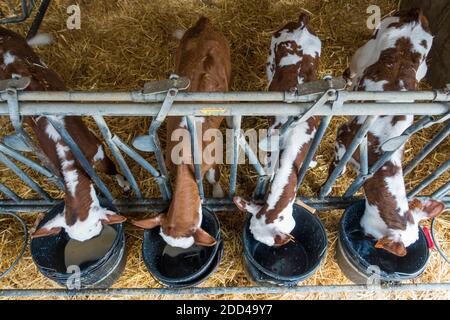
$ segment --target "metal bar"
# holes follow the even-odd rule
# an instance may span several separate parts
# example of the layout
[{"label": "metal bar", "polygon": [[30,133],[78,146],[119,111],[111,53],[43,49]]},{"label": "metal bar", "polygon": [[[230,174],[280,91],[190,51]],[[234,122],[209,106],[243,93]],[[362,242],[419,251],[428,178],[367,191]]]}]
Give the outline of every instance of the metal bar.
[{"label": "metal bar", "polygon": [[268,182],[270,177],[268,176],[266,170],[262,166],[259,161],[256,155],[250,147],[245,139],[243,135],[240,135],[239,142],[240,146],[243,148],[245,155],[247,155],[250,164],[252,164],[254,168],[257,172],[259,176],[255,188],[253,197],[256,199],[262,198],[265,194],[268,186]]},{"label": "metal bar", "polygon": [[239,160],[239,154],[240,146],[239,141],[241,134],[241,126],[242,116],[236,116],[232,118],[233,126],[233,161],[231,165],[230,176],[230,182],[229,197],[232,198],[235,194],[236,188],[237,168]]},{"label": "metal bar", "polygon": [[407,164],[403,170],[405,176],[413,170],[425,157],[429,154],[448,136],[450,132],[450,121],[432,140],[428,142],[426,146],[420,151],[416,157]]},{"label": "metal bar", "polygon": [[60,190],[64,190],[64,185],[60,177],[56,176],[51,172],[42,166],[24,156],[20,153],[0,143],[0,152],[1,152],[22,163],[26,165],[41,174],[49,178],[49,180],[55,184]]},{"label": "metal bar", "polygon": [[356,134],[340,161],[328,178],[328,179],[324,185],[321,189],[320,194],[321,199],[326,196],[330,193],[332,186],[335,181],[341,173],[344,167],[350,159],[362,140],[366,135],[371,126],[377,118],[376,116],[368,116]]},{"label": "metal bar", "polygon": [[4,163],[9,169],[10,169],[22,180],[31,188],[43,198],[46,200],[50,200],[52,198],[35,182],[21,169],[18,166],[2,153],[0,151],[0,162]]},{"label": "metal bar", "polygon": [[137,198],[142,198],[142,195],[138,185],[133,175],[121,153],[117,146],[116,146],[112,140],[112,135],[103,117],[101,116],[93,116],[94,119],[97,125],[111,152],[118,163],[122,173],[123,173],[134,191]]},{"label": "metal bar", "polygon": [[[141,213],[145,211],[161,211],[166,210],[170,202],[157,198],[151,199],[139,199],[132,200],[126,199],[117,199],[114,204],[121,212],[128,213]],[[38,200],[32,200],[24,199],[17,203],[12,200],[4,200],[0,199],[0,211],[8,211],[29,213],[47,211],[63,200],[52,199],[50,201]],[[345,209],[356,201],[364,200],[364,197],[354,197],[347,199],[343,199],[340,197],[326,197],[322,199],[317,197],[311,198],[297,197],[297,200],[300,200],[320,211],[339,209]],[[203,204],[213,211],[218,212],[236,212],[237,210],[231,199],[205,198]],[[440,199],[448,206],[450,204],[450,196],[445,196]],[[431,197],[429,196],[419,196],[418,199],[428,199]],[[260,198],[254,201],[258,204],[264,204]]]},{"label": "metal bar", "polygon": [[298,190],[305,176],[311,162],[316,152],[332,118],[331,116],[326,116],[321,119],[321,123],[314,137],[310,147],[306,156],[299,172],[297,176],[297,183],[296,190]]},{"label": "metal bar", "polygon": [[450,181],[444,185],[439,188],[431,197],[433,199],[438,199],[438,200],[442,198],[447,194],[450,192]]},{"label": "metal bar", "polygon": [[[20,115],[43,115],[41,114],[60,116],[72,115],[77,116],[92,116],[96,115],[109,116],[157,116],[161,105],[154,103],[112,103],[46,102],[21,102]],[[302,114],[313,104],[308,102],[290,103],[276,102],[270,103],[262,102],[257,104],[253,103],[233,103],[219,104],[215,102],[182,103],[177,99],[167,116],[203,116],[207,115],[214,116],[285,116]],[[315,116],[344,116],[389,115],[442,115],[450,112],[450,105],[441,102],[425,103],[364,103],[356,102],[354,103],[345,103],[342,108],[332,108],[332,104],[328,103],[316,108]],[[8,109],[6,103],[0,103],[0,115],[8,115]]]},{"label": "metal bar", "polygon": [[7,196],[9,198],[13,200],[14,202],[19,203],[22,199],[15,193],[10,189],[4,185],[5,184],[0,183],[0,192]]},{"label": "metal bar", "polygon": [[[67,102],[71,101],[94,102],[163,102],[166,97],[166,93],[150,94],[144,94],[139,91],[126,92],[108,91],[101,92],[81,91],[72,92],[70,91],[28,91],[19,93],[19,101],[44,101],[48,102],[55,101]],[[265,92],[253,91],[245,92],[178,92],[176,100],[179,102],[215,102],[221,104],[224,102],[266,102],[270,101],[287,102],[313,102],[324,93],[303,96],[293,95],[289,92],[283,92],[269,91]],[[392,102],[418,101],[450,102],[450,94],[443,91],[406,91],[402,92],[394,91],[339,91],[339,96],[342,101],[370,101],[389,100],[383,103],[391,106]],[[336,94],[328,98],[331,100],[336,98]]]},{"label": "metal bar", "polygon": [[[370,168],[367,175],[359,174],[357,177],[346,191],[343,198],[350,197],[354,195],[364,183],[364,182],[380,169],[391,157],[395,152],[403,146],[402,144],[395,149],[396,150],[384,152],[380,157]],[[424,116],[405,130],[401,135],[410,137],[415,133],[427,126],[429,124],[433,122],[433,118],[429,116]]]},{"label": "metal bar", "polygon": [[369,170],[368,165],[368,145],[367,134],[362,140],[359,147],[360,155],[360,174],[363,175],[367,175]]},{"label": "metal bar", "polygon": [[163,176],[149,163],[140,155],[135,151],[120,140],[118,136],[114,135],[112,138],[113,143],[122,151],[135,161],[152,175],[155,179],[158,185],[164,200],[167,200],[171,198],[171,193],[170,189],[165,188],[170,185],[168,183],[168,178]]},{"label": "metal bar", "polygon": [[164,100],[155,117],[153,118],[149,128],[149,136],[153,144],[155,152],[155,157],[157,162],[160,173],[163,178],[160,182],[163,186],[160,185],[160,191],[163,195],[164,199],[170,199],[172,195],[171,187],[168,179],[169,175],[167,170],[163,153],[160,144],[159,138],[157,132],[161,125],[164,121],[172,107],[174,102],[174,100],[178,93],[177,89],[171,88],[164,96]]},{"label": "metal bar", "polygon": [[202,160],[202,152],[199,147],[195,117],[186,116],[185,118],[187,123],[190,134],[191,146],[191,151],[193,163],[195,174],[195,178],[198,186],[200,198],[204,200],[204,191],[202,177],[202,170],[201,166]]},{"label": "metal bar", "polygon": [[21,140],[32,150],[39,159],[46,167],[52,171],[55,176],[59,176],[60,174],[58,169],[50,160],[47,156],[37,144],[36,145],[23,128],[19,105],[18,97],[18,93],[17,89],[11,89],[11,88],[5,91],[7,92],[1,94],[1,98],[5,99],[7,102],[8,115],[16,133]]},{"label": "metal bar", "polygon": [[34,37],[38,32],[40,26],[44,18],[46,12],[50,4],[50,0],[42,0],[41,4],[38,9],[37,13],[29,30],[26,39],[28,40]]},{"label": "metal bar", "polygon": [[409,199],[413,197],[429,185],[441,175],[450,168],[450,159],[448,159],[445,163],[438,167],[433,173],[428,176],[418,185],[408,193],[408,197]]},{"label": "metal bar", "polygon": [[159,288],[129,288],[95,289],[70,290],[62,289],[6,289],[0,290],[0,297],[25,297],[48,296],[70,297],[85,296],[131,296],[154,295],[206,295],[239,294],[279,294],[296,293],[300,294],[321,293],[356,293],[360,292],[365,293],[386,293],[412,291],[425,291],[429,292],[450,290],[450,283],[421,283],[417,284],[399,284],[391,286],[344,285],[321,285],[299,286],[286,287],[268,286],[232,287],[198,287],[181,289]]},{"label": "metal bar", "polygon": [[85,156],[79,147],[73,139],[65,128],[63,122],[55,118],[51,117],[46,117],[50,123],[55,129],[59,134],[64,141],[65,141],[85,172],[86,172],[109,202],[113,207],[113,202],[114,200],[110,192],[106,186],[103,182],[98,176],[95,172],[90,163]]}]

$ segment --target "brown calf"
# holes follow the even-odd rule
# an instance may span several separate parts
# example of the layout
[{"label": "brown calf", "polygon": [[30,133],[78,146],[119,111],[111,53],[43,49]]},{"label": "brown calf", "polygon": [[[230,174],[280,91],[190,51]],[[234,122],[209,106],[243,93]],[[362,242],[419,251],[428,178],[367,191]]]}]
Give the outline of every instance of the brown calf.
[{"label": "brown calf", "polygon": [[[81,241],[87,240],[99,234],[102,228],[102,223],[120,223],[126,219],[103,208],[99,204],[94,187],[89,177],[78,164],[69,148],[45,116],[24,117],[24,122],[31,127],[37,138],[41,148],[63,177],[65,188],[65,205],[64,212],[53,219],[34,233],[32,237],[39,237],[59,233],[63,227],[71,238]],[[43,63],[24,38],[17,34],[4,28],[0,28],[0,79],[4,80],[13,78],[30,77],[32,81],[26,90],[35,91],[50,91],[67,90],[60,77]],[[52,117],[57,121],[63,122],[65,127],[94,167],[107,174],[114,175],[125,189],[129,188],[128,183],[118,173],[114,164],[104,153],[103,146],[96,136],[85,126],[80,117]]]},{"label": "brown calf", "polygon": [[[167,214],[161,214],[153,218],[132,222],[136,225],[145,228],[151,228],[161,225],[160,233],[167,243],[176,247],[187,248],[195,244],[206,246],[213,246],[217,241],[200,227],[202,219],[202,207],[197,184],[195,179],[190,148],[183,149],[183,154],[178,154],[176,147],[179,143],[174,136],[180,131],[187,132],[186,120],[182,117],[169,117],[167,123],[167,137],[168,145],[166,151],[166,160],[169,170],[175,177],[175,191]],[[191,84],[189,91],[198,92],[228,92],[231,72],[230,52],[228,42],[222,33],[212,25],[208,18],[202,17],[193,27],[187,30],[181,40],[176,57],[176,74],[190,78]],[[219,177],[219,171],[215,164],[207,164],[202,158],[201,169],[202,177],[206,175],[208,181],[214,185],[214,195],[219,197],[223,195],[218,183]],[[202,128],[202,135],[209,129],[218,129],[224,117],[198,117],[194,119]],[[204,149],[207,145],[198,137],[200,146]]]}]

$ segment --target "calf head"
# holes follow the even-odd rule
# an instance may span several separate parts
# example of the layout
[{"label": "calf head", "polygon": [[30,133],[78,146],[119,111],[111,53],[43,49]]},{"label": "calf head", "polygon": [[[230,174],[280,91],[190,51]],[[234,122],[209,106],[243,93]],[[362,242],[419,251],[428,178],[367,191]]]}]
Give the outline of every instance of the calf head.
[{"label": "calf head", "polygon": [[250,230],[254,238],[258,241],[270,246],[278,247],[286,244],[294,238],[290,233],[295,227],[295,221],[292,216],[292,204],[280,212],[271,210],[271,215],[267,209],[267,205],[258,205],[250,200],[240,197],[234,197],[233,200],[238,209],[244,212],[248,212],[252,215],[250,221]]},{"label": "calf head", "polygon": [[89,197],[77,197],[75,202],[70,201],[70,198],[66,197],[65,206],[63,212],[50,220],[34,232],[31,236],[33,238],[55,235],[64,229],[70,238],[80,241],[86,241],[100,234],[104,225],[108,225],[122,223],[126,220],[126,218],[114,212],[101,207],[99,203],[93,186],[90,185]]},{"label": "calf head", "polygon": [[171,246],[183,248],[188,248],[195,244],[202,246],[212,246],[216,244],[216,240],[204,230],[201,228],[202,218],[202,207],[197,185],[194,178],[191,167],[187,165],[178,165],[175,187],[175,191],[167,214],[160,214],[155,217],[138,221],[132,221],[133,224],[144,229],[150,229],[160,226],[160,234],[165,241]]},{"label": "calf head", "polygon": [[425,200],[413,199],[409,204],[409,209],[405,214],[406,225],[404,230],[397,230],[389,229],[386,235],[377,241],[375,245],[376,248],[381,248],[390,252],[398,256],[405,256],[407,253],[407,247],[417,241],[419,237],[419,225],[420,221],[436,217],[445,210],[445,204],[439,201],[433,200]]}]

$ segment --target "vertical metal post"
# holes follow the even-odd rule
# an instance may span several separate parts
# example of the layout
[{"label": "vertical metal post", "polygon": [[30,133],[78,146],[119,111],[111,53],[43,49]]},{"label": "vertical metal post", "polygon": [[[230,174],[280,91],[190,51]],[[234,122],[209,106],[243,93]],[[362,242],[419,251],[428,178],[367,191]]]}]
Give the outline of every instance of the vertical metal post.
[{"label": "vertical metal post", "polygon": [[[195,117],[185,116],[188,127],[190,133],[191,145],[191,150],[193,163],[195,174],[195,178],[198,186],[200,198],[203,200],[204,198],[204,192],[202,178],[202,169],[201,171],[202,156],[200,152],[199,147]],[[202,139],[202,137],[199,138]]]},{"label": "vertical metal post", "polygon": [[231,198],[235,195],[236,187],[237,168],[239,160],[239,152],[240,148],[239,139],[241,135],[241,125],[242,117],[240,116],[235,116],[232,118],[233,126],[233,162],[231,165],[230,180],[230,184],[229,197]]},{"label": "vertical metal post", "polygon": [[137,198],[142,198],[141,192],[133,175],[126,162],[119,150],[112,140],[112,135],[103,117],[101,116],[93,116],[94,119],[101,133],[112,153],[114,157],[117,161],[122,172],[130,183],[131,186],[135,193]]},{"label": "vertical metal post", "polygon": [[166,188],[169,185],[166,177],[161,176],[160,172],[159,172],[139,154],[120,140],[118,136],[114,135],[112,138],[113,143],[122,151],[135,161],[152,175],[155,179],[159,187],[162,197],[166,201],[171,198],[171,190]]},{"label": "vertical metal post", "polygon": [[299,172],[298,171],[296,190],[300,188],[301,183],[302,183],[311,162],[318,148],[326,130],[333,116],[326,116],[321,118],[321,123],[314,137],[310,147],[306,156]]},{"label": "vertical metal post", "polygon": [[377,118],[377,116],[368,116],[356,134],[339,163],[335,168],[322,188],[319,197],[323,198],[328,195],[331,191],[332,186],[335,181],[342,172],[344,167],[350,159],[364,137],[365,137],[371,126]]}]

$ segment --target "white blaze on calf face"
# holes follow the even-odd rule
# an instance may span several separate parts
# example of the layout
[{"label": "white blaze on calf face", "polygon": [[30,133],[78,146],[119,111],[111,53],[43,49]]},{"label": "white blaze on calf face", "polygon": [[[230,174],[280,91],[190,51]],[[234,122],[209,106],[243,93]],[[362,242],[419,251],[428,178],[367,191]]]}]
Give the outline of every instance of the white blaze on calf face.
[{"label": "white blaze on calf face", "polygon": [[[195,241],[194,237],[193,236],[185,237],[178,237],[176,238],[165,234],[162,227],[160,229],[160,234],[164,241],[171,246],[186,249],[194,245]],[[198,210],[199,220],[199,221],[196,228],[200,228],[202,223],[202,208],[201,203]]]},{"label": "white blaze on calf face", "polygon": [[93,162],[99,161],[104,159],[104,153],[102,145],[99,145],[98,148],[97,152],[94,156],[92,160],[93,160]]}]

